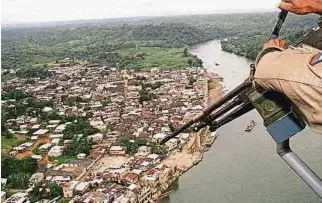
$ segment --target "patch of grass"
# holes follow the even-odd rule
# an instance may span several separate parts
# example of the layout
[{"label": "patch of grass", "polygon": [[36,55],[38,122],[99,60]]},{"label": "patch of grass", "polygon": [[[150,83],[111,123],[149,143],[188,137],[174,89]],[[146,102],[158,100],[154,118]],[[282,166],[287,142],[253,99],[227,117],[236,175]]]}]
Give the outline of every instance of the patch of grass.
[{"label": "patch of grass", "polygon": [[49,161],[52,161],[57,160],[57,165],[59,165],[63,163],[68,160],[75,160],[76,158],[77,157],[66,155],[61,155],[63,156],[53,157],[49,157]]},{"label": "patch of grass", "polygon": [[116,50],[124,59],[136,59],[136,67],[142,69],[154,67],[160,67],[166,69],[173,69],[189,67],[188,59],[190,58],[193,62],[194,58],[191,56],[184,56],[183,51],[184,53],[184,48],[170,48],[150,47],[142,47],[138,48],[128,48]]},{"label": "patch of grass", "polygon": [[5,137],[1,137],[1,147],[4,152],[7,152],[11,150],[12,148],[17,146],[27,141],[25,140],[27,139],[19,139],[15,137],[11,139],[6,139]]}]

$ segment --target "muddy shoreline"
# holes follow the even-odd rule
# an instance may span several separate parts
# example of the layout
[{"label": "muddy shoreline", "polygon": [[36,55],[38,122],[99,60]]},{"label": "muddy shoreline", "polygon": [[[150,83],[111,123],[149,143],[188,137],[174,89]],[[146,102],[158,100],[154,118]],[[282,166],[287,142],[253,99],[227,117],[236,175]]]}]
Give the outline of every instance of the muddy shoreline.
[{"label": "muddy shoreline", "polygon": [[[196,133],[191,133],[190,139],[183,145],[181,150],[175,150],[165,159],[161,162],[166,166],[171,168],[176,171],[171,182],[170,182],[168,187],[164,190],[160,194],[157,201],[168,197],[171,192],[174,183],[178,182],[180,176],[187,172],[195,165],[202,161],[204,153],[205,153],[211,148],[215,141],[218,135],[217,136],[216,132],[212,133],[206,129],[202,129],[202,130]],[[216,101],[222,97],[223,93],[223,88],[221,83],[223,79],[213,72],[207,72],[205,84],[205,88],[207,92],[205,99],[206,106]]]}]

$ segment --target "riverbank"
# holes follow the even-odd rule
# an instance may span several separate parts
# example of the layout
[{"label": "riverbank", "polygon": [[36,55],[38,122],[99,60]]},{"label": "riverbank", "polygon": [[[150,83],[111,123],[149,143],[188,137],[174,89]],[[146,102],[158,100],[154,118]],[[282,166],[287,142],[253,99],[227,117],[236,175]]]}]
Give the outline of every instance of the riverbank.
[{"label": "riverbank", "polygon": [[[169,190],[174,182],[178,180],[180,176],[187,172],[195,165],[202,161],[204,153],[212,146],[217,137],[217,132],[210,132],[206,129],[202,129],[198,132],[194,133],[190,133],[190,137],[187,141],[182,143],[178,148],[171,152],[169,156],[162,161],[162,164],[172,169],[175,173],[173,177],[172,182],[169,182],[168,187],[162,191],[162,193],[158,196],[163,198],[170,194]],[[222,94],[222,78],[217,74],[213,72],[205,72],[205,81],[204,85],[205,93],[205,104],[206,106],[213,102],[221,98]]]},{"label": "riverbank", "polygon": [[[268,202],[272,203],[283,202],[301,203],[304,202],[319,202],[317,196],[307,188],[300,178],[298,178],[278,156],[275,151],[275,143],[262,125],[257,125],[249,134],[243,131],[251,119],[258,123],[262,123],[262,119],[256,111],[252,111],[237,119],[230,124],[224,126],[217,130],[219,135],[215,142],[214,147],[210,148],[208,152],[204,154],[202,162],[196,167],[194,167],[182,176],[172,190],[168,198],[163,200],[162,203],[188,203],[203,202],[207,203],[214,202],[218,203],[237,202],[245,203],[252,202]],[[192,48],[189,51],[203,60],[204,67],[209,71],[213,71],[224,78],[223,83],[225,90],[231,90],[237,86],[245,80],[249,74],[249,65],[252,61],[242,57],[222,51],[221,46],[219,41],[211,41]],[[291,142],[293,147],[301,158],[307,162],[315,171],[318,175],[322,176],[322,136],[314,133],[310,129],[306,129],[292,138]],[[215,63],[221,64],[217,67]]]}]

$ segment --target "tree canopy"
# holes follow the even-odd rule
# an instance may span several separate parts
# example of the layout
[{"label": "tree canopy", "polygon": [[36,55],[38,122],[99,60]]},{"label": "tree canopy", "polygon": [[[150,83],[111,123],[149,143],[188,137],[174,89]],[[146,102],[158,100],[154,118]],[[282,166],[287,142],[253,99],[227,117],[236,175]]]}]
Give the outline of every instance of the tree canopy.
[{"label": "tree canopy", "polygon": [[84,137],[87,137],[88,135],[92,135],[96,133],[100,132],[98,129],[93,127],[86,118],[80,117],[77,118],[77,119],[70,124],[66,126],[66,127],[63,132],[63,135],[64,133],[66,139],[72,139],[75,135],[79,134],[83,134]]},{"label": "tree canopy", "polygon": [[62,187],[55,183],[47,183],[46,185],[42,185],[40,182],[38,185],[37,183],[29,194],[29,198],[31,202],[36,202],[42,200],[46,200],[44,199],[50,200],[54,198],[59,197],[63,195],[63,191]]},{"label": "tree canopy", "polygon": [[18,160],[11,156],[6,155],[2,155],[1,158],[1,177],[3,178],[7,178],[8,180],[7,187],[10,188],[24,188],[28,187],[28,183],[29,179],[33,173],[35,173],[37,169],[37,160],[33,159],[30,157],[19,160]]}]

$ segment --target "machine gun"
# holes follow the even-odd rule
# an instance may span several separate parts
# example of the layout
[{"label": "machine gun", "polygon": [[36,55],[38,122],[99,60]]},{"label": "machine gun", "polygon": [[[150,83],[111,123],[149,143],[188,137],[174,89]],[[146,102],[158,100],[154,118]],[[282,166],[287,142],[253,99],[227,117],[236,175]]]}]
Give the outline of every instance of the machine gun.
[{"label": "machine gun", "polygon": [[[250,64],[250,77],[248,78],[241,84],[217,101],[206,108],[199,114],[177,129],[175,130],[172,126],[173,131],[170,135],[164,138],[159,144],[163,144],[172,138],[191,127],[196,132],[206,127],[212,132],[224,125],[254,109],[256,109],[263,119],[263,122],[268,132],[276,142],[276,150],[278,154],[302,179],[322,200],[322,180],[314,173],[310,167],[305,164],[291,149],[289,143],[289,139],[294,135],[301,131],[305,128],[305,123],[301,120],[298,110],[286,96],[280,93],[272,91],[268,91],[255,84],[253,81],[253,77],[255,72],[255,64]],[[287,11],[282,10],[279,14],[277,23],[273,31],[268,40],[278,38],[281,29],[287,15]]]}]

